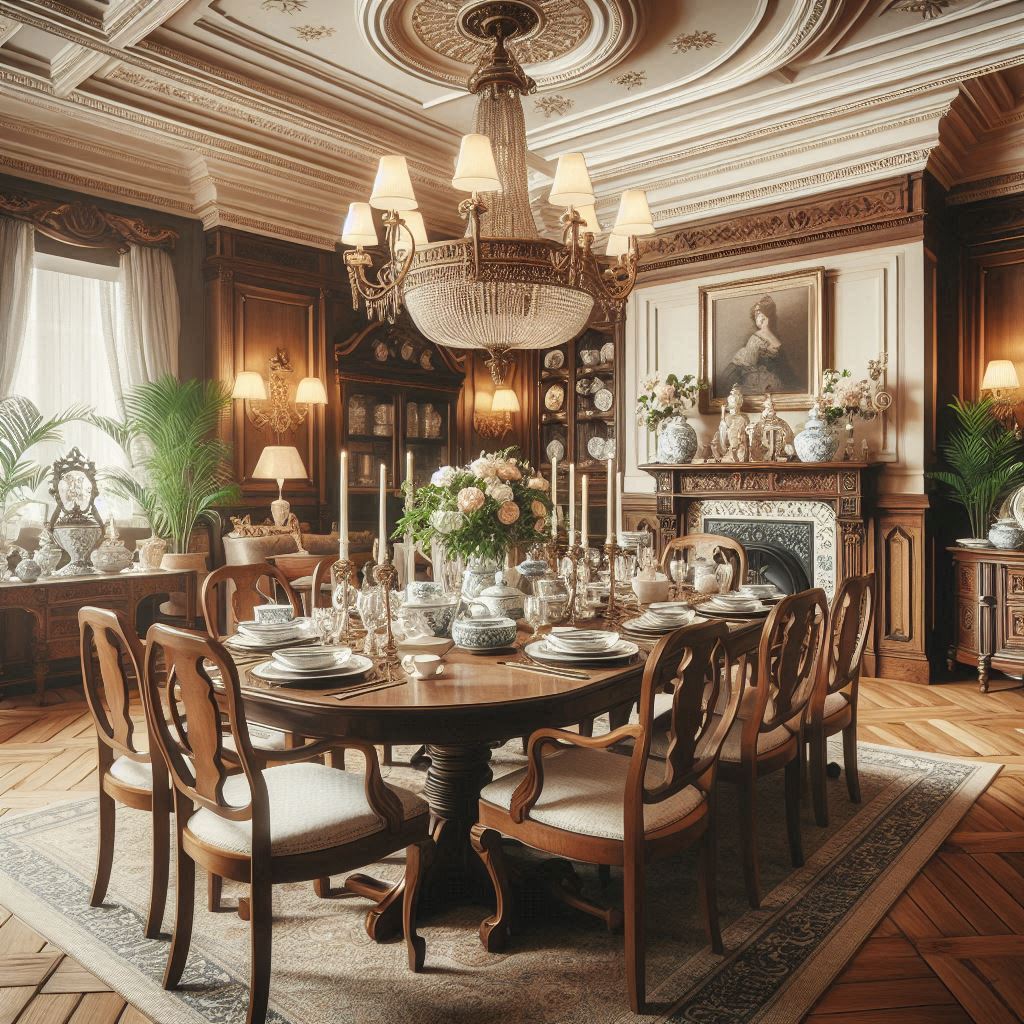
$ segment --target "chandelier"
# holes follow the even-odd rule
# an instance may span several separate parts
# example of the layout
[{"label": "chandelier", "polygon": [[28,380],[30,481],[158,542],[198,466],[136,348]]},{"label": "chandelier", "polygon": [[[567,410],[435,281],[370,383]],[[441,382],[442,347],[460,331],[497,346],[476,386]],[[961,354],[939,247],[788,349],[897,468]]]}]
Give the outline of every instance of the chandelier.
[{"label": "chandelier", "polygon": [[[477,98],[474,133],[463,136],[452,185],[470,196],[457,207],[468,227],[462,237],[429,243],[403,155],[382,156],[369,202],[351,202],[343,227],[342,242],[353,247],[344,253],[356,310],[363,299],[368,315],[393,322],[403,306],[424,336],[444,347],[487,350],[492,377],[501,385],[514,349],[546,349],[565,343],[582,332],[597,308],[605,319],[617,319],[636,281],[637,236],[655,233],[645,191],[633,188],[622,193],[618,215],[602,259],[592,249],[598,226],[593,189],[583,154],[571,153],[560,156],[548,201],[563,209],[560,239],[543,238],[536,230],[527,189],[526,136],[521,97],[536,88],[505,44],[536,29],[539,14],[526,2],[487,0],[465,5],[458,14],[458,29],[491,45],[466,84]],[[380,210],[385,232],[384,261],[374,274],[374,257],[365,249],[381,244],[371,210]]]}]

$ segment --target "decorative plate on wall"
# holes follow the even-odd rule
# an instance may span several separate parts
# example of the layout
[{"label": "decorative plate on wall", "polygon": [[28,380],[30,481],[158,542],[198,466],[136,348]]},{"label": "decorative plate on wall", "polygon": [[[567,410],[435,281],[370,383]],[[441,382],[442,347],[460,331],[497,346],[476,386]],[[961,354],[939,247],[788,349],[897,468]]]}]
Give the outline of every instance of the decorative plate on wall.
[{"label": "decorative plate on wall", "polygon": [[595,407],[602,412],[606,412],[610,410],[614,402],[614,397],[612,392],[605,388],[603,388],[594,394],[593,399]]},{"label": "decorative plate on wall", "polygon": [[564,444],[557,438],[548,443],[546,450],[549,462],[553,462],[556,459],[560,461],[564,458],[565,452]]},{"label": "decorative plate on wall", "polygon": [[551,370],[557,370],[563,368],[565,361],[565,356],[564,352],[558,349],[554,349],[546,354],[544,358],[544,368]]},{"label": "decorative plate on wall", "polygon": [[600,436],[592,436],[587,443],[587,451],[594,460],[601,460],[605,458],[605,439]]},{"label": "decorative plate on wall", "polygon": [[601,347],[601,360],[605,363],[612,363],[614,360],[615,347],[613,342],[609,341]]},{"label": "decorative plate on wall", "polygon": [[545,392],[544,401],[545,408],[552,412],[557,412],[561,410],[564,404],[565,398],[565,389],[559,384],[554,384]]}]

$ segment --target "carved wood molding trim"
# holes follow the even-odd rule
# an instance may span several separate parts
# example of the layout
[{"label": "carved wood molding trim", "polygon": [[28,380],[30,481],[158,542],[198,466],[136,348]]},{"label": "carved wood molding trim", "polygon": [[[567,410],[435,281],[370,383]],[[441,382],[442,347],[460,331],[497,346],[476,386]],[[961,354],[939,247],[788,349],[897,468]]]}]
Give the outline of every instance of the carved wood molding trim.
[{"label": "carved wood molding trim", "polygon": [[31,223],[37,230],[50,237],[72,245],[89,248],[114,248],[119,253],[127,252],[129,245],[173,248],[179,237],[178,232],[170,228],[152,224],[139,218],[117,214],[85,201],[66,202],[57,200],[33,197],[19,193],[0,191],[0,214]]},{"label": "carved wood molding trim", "polygon": [[924,215],[921,193],[921,174],[911,174],[866,186],[836,192],[729,216],[704,219],[659,235],[641,246],[640,273],[712,259],[728,257],[911,224],[922,219]]}]

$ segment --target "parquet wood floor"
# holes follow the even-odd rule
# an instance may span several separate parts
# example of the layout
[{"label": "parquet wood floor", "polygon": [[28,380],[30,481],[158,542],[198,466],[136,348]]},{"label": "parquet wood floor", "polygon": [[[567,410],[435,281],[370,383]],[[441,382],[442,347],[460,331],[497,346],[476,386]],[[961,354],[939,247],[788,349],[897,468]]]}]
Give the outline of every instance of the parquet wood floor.
[{"label": "parquet wood floor", "polygon": [[[978,694],[974,681],[931,687],[868,679],[861,690],[860,736],[867,741],[1005,763],[1006,767],[804,1020],[806,1024],[1011,1024],[1024,1020],[1024,690]],[[95,746],[81,692],[70,688],[46,691],[47,706],[39,709],[23,696],[0,700],[0,813],[35,808],[79,794],[95,793]],[[26,925],[0,907],[0,1024],[147,1024],[148,1019]]]}]

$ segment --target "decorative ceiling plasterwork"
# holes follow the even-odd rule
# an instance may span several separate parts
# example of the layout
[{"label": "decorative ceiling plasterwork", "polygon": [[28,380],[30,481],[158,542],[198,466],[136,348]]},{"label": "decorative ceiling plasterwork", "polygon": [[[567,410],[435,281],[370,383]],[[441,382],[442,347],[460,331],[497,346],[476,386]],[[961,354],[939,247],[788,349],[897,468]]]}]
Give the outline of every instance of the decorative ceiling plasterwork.
[{"label": "decorative ceiling plasterwork", "polygon": [[[644,9],[640,0],[526,0],[538,16],[537,28],[511,47],[541,91],[570,83],[579,84],[609,71],[628,55],[639,40],[644,22]],[[373,50],[390,63],[431,84],[462,89],[481,52],[481,45],[454,27],[457,14],[467,5],[461,0],[357,0],[360,30]]]},{"label": "decorative ceiling plasterwork", "polygon": [[[998,127],[1008,141],[1024,140],[1024,77],[973,90],[970,79],[1010,71],[1024,62],[1024,3],[1007,0],[952,0],[938,17],[927,18],[879,0],[751,0],[745,6],[705,0],[655,7],[637,0],[533,0],[553,22],[559,9],[572,16],[559,37],[540,23],[534,40],[546,91],[526,102],[532,195],[544,221],[553,155],[580,148],[589,158],[602,222],[609,221],[608,196],[635,185],[649,188],[659,228],[768,205],[927,167],[949,186],[954,201],[1008,193],[1020,185],[1019,167],[1000,154],[991,133]],[[430,232],[460,229],[446,173],[461,133],[470,127],[469,103],[457,100],[466,70],[452,61],[453,82],[426,73],[359,41],[359,33],[401,7],[433,16],[463,0],[306,0],[301,7],[260,0],[121,0],[101,18],[58,0],[0,0],[0,168],[15,174],[173,211],[323,247],[333,247],[346,202],[367,191],[380,152],[405,151]],[[419,39],[409,19],[403,23],[428,66],[450,60]],[[944,115],[957,92],[970,95],[970,110]],[[591,20],[576,49],[558,49],[580,29],[583,10]],[[693,37],[714,42],[673,52],[673,41]],[[957,129],[940,144],[939,121]]]}]

